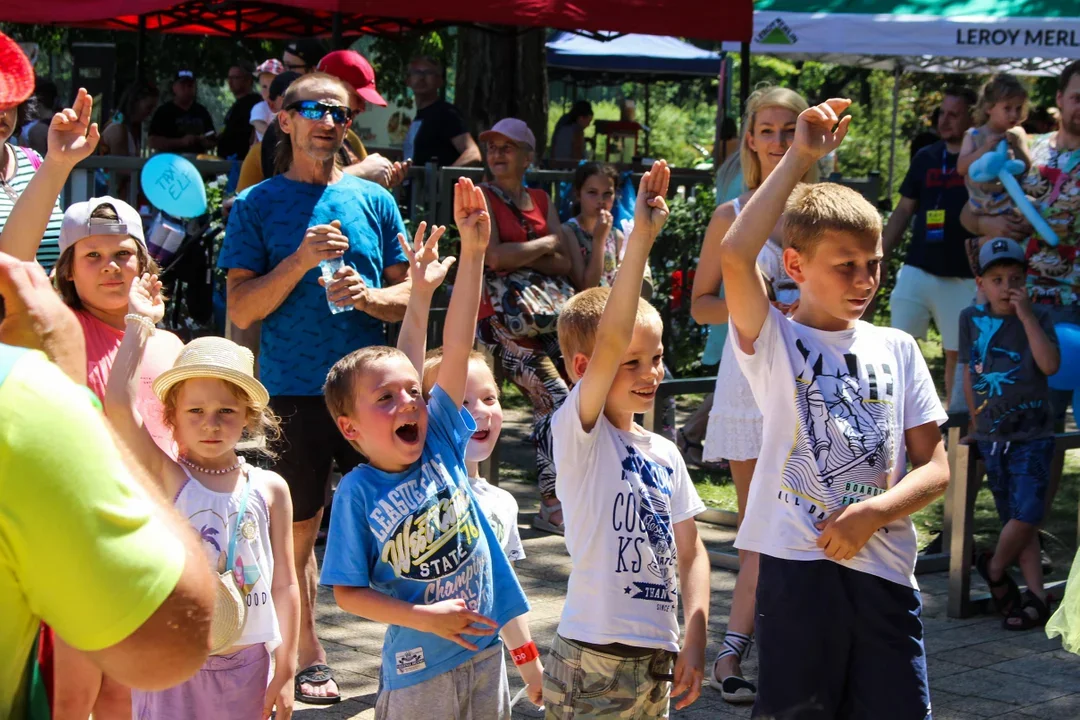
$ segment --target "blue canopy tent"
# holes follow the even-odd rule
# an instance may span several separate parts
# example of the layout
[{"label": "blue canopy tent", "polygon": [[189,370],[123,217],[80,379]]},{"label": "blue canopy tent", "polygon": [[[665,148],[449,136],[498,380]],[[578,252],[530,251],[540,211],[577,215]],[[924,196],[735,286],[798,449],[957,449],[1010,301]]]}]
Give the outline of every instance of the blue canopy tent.
[{"label": "blue canopy tent", "polygon": [[[674,37],[633,34],[618,35],[600,39],[569,32],[558,32],[553,34],[547,45],[547,62],[549,78],[573,85],[616,85],[626,82],[644,83],[645,101],[646,151],[648,152],[648,127],[650,120],[650,83],[657,81],[677,81],[692,77],[717,77],[721,75],[725,57],[724,53],[705,50]],[[722,87],[717,114],[726,113],[727,95]]]},{"label": "blue canopy tent", "polygon": [[547,45],[547,62],[550,76],[557,79],[564,78],[587,82],[591,79],[608,82],[621,78],[630,81],[645,81],[684,78],[690,76],[718,76],[724,57],[722,53],[704,50],[677,38],[635,34],[622,35],[610,40],[599,40],[568,32],[555,33]]}]

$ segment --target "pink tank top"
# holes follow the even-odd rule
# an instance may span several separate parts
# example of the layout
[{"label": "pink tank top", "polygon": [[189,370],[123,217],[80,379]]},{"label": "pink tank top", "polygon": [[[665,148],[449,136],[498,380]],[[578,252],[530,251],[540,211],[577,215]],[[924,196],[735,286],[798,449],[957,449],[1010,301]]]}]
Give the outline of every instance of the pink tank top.
[{"label": "pink tank top", "polygon": [[[172,333],[159,328],[149,340],[140,370],[140,379],[136,397],[136,406],[145,426],[161,449],[175,460],[178,450],[172,439],[172,434],[163,421],[161,403],[152,390],[152,383],[163,371],[172,367],[183,345],[182,341]],[[87,385],[103,403],[106,389],[117,352],[125,333],[105,323],[83,309],[75,313],[81,324],[86,343],[87,357]]]}]

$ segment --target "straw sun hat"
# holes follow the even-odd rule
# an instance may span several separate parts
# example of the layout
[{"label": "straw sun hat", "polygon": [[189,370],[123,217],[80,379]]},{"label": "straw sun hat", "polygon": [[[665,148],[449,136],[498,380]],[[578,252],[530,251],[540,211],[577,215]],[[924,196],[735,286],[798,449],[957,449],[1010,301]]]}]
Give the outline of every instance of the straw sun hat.
[{"label": "straw sun hat", "polygon": [[241,388],[252,401],[264,407],[269,403],[269,391],[253,376],[254,358],[250,350],[224,338],[208,336],[196,339],[184,346],[171,369],[160,374],[152,384],[153,392],[163,401],[171,388],[177,383],[194,378],[215,378],[230,382]]}]

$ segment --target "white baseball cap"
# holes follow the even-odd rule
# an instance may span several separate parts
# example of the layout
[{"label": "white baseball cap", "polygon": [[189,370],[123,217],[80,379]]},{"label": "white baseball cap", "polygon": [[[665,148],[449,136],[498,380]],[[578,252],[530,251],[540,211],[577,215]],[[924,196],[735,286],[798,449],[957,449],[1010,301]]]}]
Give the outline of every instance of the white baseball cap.
[{"label": "white baseball cap", "polygon": [[[80,240],[93,235],[125,235],[134,239],[145,248],[146,246],[142,224],[142,218],[136,210],[124,201],[106,195],[70,205],[64,215],[58,242],[61,254]],[[90,219],[95,210],[102,205],[112,206],[118,217],[116,221],[100,218]]]}]

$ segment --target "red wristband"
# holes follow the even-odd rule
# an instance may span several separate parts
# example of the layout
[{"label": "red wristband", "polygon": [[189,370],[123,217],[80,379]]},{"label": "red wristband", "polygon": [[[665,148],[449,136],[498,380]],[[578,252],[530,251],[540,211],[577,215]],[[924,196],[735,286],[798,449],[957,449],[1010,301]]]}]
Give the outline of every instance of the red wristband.
[{"label": "red wristband", "polygon": [[520,666],[539,658],[539,652],[535,643],[531,641],[516,649],[511,650],[510,654],[515,666]]}]

